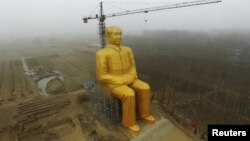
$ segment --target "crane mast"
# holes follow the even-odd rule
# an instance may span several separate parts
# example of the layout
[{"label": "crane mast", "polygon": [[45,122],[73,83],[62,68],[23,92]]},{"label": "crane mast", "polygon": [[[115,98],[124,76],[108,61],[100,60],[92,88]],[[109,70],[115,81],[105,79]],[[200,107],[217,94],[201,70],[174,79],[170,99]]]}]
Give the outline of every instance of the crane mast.
[{"label": "crane mast", "polygon": [[106,18],[118,16],[128,15],[133,14],[142,13],[146,13],[154,11],[164,10],[169,9],[173,9],[178,8],[195,6],[209,4],[222,2],[222,0],[199,0],[197,1],[184,2],[180,3],[167,5],[154,7],[141,9],[134,10],[122,12],[107,14],[108,15],[104,15],[103,8],[103,4],[104,3],[100,2],[100,15],[93,16],[91,17],[87,17],[83,18],[84,23],[86,23],[91,19],[99,19],[99,32],[101,48],[103,48],[106,46],[105,33],[105,22]]},{"label": "crane mast", "polygon": [[100,11],[99,26],[99,32],[100,40],[101,48],[104,48],[106,44],[105,33],[105,27],[106,29],[105,24],[105,18],[106,18],[103,12],[103,6],[101,1],[100,4]]}]

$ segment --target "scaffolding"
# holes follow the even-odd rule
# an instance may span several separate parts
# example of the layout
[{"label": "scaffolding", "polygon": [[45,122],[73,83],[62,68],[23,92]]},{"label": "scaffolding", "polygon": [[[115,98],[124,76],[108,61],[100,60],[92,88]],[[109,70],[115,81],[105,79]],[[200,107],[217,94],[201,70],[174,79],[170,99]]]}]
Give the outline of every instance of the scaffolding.
[{"label": "scaffolding", "polygon": [[97,98],[98,108],[98,112],[101,116],[105,116],[106,117],[112,121],[115,122],[119,122],[121,119],[121,101],[117,99],[110,95],[110,90],[105,86],[97,82],[96,87],[95,94],[95,98]]}]

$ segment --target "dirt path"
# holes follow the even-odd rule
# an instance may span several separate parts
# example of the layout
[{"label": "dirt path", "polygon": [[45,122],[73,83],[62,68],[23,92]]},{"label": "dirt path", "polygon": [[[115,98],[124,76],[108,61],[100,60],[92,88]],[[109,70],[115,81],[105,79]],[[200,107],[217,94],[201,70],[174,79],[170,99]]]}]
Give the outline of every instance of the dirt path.
[{"label": "dirt path", "polygon": [[21,60],[23,67],[24,71],[28,71],[28,67],[24,58],[21,58]]}]

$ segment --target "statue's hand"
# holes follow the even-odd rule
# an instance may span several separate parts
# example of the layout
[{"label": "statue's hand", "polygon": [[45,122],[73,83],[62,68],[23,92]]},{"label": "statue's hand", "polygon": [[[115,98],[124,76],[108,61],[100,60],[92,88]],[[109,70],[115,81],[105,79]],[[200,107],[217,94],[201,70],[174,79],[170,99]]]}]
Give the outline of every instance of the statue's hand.
[{"label": "statue's hand", "polygon": [[134,82],[135,79],[133,75],[129,74],[124,74],[126,75],[123,75],[122,79],[123,77],[123,83],[126,85],[128,85]]}]

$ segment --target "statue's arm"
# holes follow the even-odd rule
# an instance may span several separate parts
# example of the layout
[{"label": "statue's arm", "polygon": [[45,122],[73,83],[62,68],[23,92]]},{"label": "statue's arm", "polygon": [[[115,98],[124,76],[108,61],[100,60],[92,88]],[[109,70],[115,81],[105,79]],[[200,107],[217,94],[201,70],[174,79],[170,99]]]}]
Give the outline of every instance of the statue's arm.
[{"label": "statue's arm", "polygon": [[132,77],[133,79],[137,79],[137,75],[135,62],[132,50],[129,48],[129,58],[131,66],[129,72],[129,73]]},{"label": "statue's arm", "polygon": [[130,61],[129,63],[131,64],[130,68],[129,73],[124,76],[126,78],[123,78],[123,81],[127,83],[124,84],[129,84],[133,83],[136,78],[137,80],[137,75],[135,63],[134,56],[132,51],[129,47],[129,53],[128,51],[129,57],[129,61]]},{"label": "statue's arm", "polygon": [[102,83],[111,84],[119,84],[117,85],[123,84],[123,80],[120,77],[112,75],[113,74],[108,74],[108,65],[106,57],[103,53],[99,52],[100,53],[96,53],[96,72],[98,80]]}]

